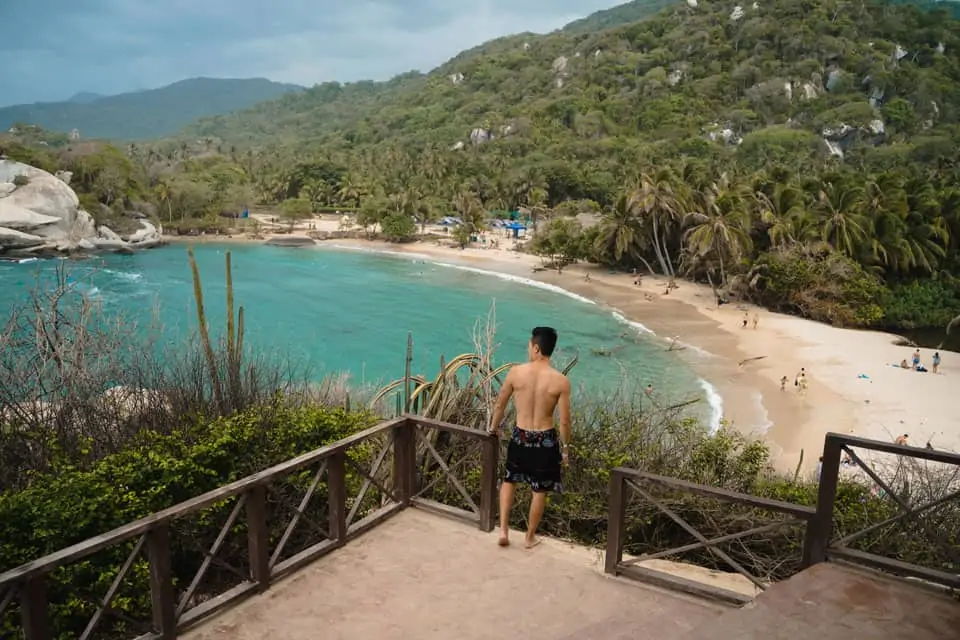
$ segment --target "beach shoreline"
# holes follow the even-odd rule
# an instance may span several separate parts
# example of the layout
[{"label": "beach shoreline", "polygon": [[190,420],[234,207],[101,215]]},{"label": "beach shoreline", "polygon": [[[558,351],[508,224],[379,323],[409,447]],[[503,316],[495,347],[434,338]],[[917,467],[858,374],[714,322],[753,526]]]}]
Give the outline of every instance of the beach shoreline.
[{"label": "beach shoreline", "polygon": [[[622,321],[654,333],[721,396],[724,422],[749,437],[762,437],[770,446],[775,468],[786,473],[798,468],[808,473],[815,469],[827,431],[889,441],[906,432],[914,446],[923,446],[929,441],[938,449],[960,450],[960,419],[949,411],[950,376],[955,366],[946,355],[939,375],[903,370],[891,365],[909,358],[914,349],[896,345],[900,337],[883,332],[846,330],[748,305],[731,304],[718,307],[710,287],[680,280],[668,294],[664,277],[644,275],[638,287],[630,274],[616,273],[591,265],[575,265],[558,274],[555,270],[533,270],[543,266],[540,258],[506,248],[456,248],[436,239],[397,244],[376,240],[342,238],[317,242],[317,248],[367,251],[397,255],[486,272],[555,287],[595,303],[619,315]],[[173,242],[261,243],[265,240],[235,237],[169,238]],[[809,383],[805,391],[794,386],[794,377],[804,367]],[[933,350],[921,348],[921,357],[928,367]],[[782,391],[780,380],[784,375],[789,380]]]}]

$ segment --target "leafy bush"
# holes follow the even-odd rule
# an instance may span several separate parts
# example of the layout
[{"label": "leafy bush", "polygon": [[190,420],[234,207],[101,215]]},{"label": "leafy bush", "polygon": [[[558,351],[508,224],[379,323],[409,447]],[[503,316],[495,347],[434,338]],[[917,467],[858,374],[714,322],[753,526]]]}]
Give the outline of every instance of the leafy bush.
[{"label": "leafy bush", "polygon": [[939,280],[925,280],[895,285],[883,299],[884,317],[883,325],[887,327],[910,329],[925,327],[945,327],[952,319],[960,314],[960,289],[957,285]]},{"label": "leafy bush", "polygon": [[416,224],[411,216],[404,213],[394,213],[384,217],[381,222],[381,226],[382,232],[386,239],[392,242],[400,242],[412,240],[416,234]]},{"label": "leafy bush", "polygon": [[[374,420],[369,414],[317,407],[291,409],[278,406],[260,408],[208,422],[200,421],[184,432],[165,435],[144,431],[130,449],[105,457],[87,470],[65,465],[35,477],[27,489],[0,495],[0,572],[105,532],[344,437],[371,425]],[[54,572],[49,583],[52,625],[56,634],[76,635],[94,612],[91,603],[78,597],[77,593],[104,594],[131,549],[121,544]],[[209,547],[219,527],[216,516],[224,510],[213,507],[202,514],[200,528],[190,530],[200,540],[175,541],[173,549],[174,580],[180,585],[189,581],[199,566],[192,554],[192,546]],[[116,599],[111,605],[134,620],[149,619],[150,597],[144,581],[146,566],[138,561],[131,581],[136,585],[132,595]],[[12,636],[18,622],[10,610],[0,622],[0,637]]]},{"label": "leafy bush", "polygon": [[812,319],[846,327],[865,327],[877,325],[883,317],[883,309],[880,304],[887,294],[887,289],[880,280],[868,273],[857,263],[834,251],[808,247],[794,246],[787,249],[762,254],[739,286],[759,303],[771,309],[797,314]]},{"label": "leafy bush", "polygon": [[15,176],[13,180],[13,184],[18,187],[22,187],[28,185],[30,182],[29,178],[25,175],[20,174],[20,175]]}]

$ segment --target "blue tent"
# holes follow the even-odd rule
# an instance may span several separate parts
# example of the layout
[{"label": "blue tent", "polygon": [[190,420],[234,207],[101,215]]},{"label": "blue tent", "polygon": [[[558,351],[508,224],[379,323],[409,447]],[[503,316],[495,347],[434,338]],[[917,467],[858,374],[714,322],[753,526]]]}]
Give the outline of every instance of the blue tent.
[{"label": "blue tent", "polygon": [[527,228],[524,224],[517,222],[511,222],[504,225],[505,228],[513,231],[513,238],[519,238],[519,230],[526,230]]}]

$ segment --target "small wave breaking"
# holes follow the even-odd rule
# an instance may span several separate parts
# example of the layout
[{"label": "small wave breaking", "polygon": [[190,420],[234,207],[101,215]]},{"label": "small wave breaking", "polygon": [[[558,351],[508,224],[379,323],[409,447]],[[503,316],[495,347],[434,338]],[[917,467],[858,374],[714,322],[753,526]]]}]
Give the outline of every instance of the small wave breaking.
[{"label": "small wave breaking", "polygon": [[722,422],[723,414],[723,399],[715,387],[711,383],[701,377],[698,382],[705,394],[710,411],[708,426],[711,435],[715,435],[719,430]]},{"label": "small wave breaking", "polygon": [[423,254],[382,250],[369,249],[340,245],[331,245],[337,248],[395,256],[445,267],[492,277],[537,288],[559,294],[583,303],[597,306],[596,302],[555,285],[546,283],[516,275],[453,263],[449,263],[438,260],[435,257]]}]

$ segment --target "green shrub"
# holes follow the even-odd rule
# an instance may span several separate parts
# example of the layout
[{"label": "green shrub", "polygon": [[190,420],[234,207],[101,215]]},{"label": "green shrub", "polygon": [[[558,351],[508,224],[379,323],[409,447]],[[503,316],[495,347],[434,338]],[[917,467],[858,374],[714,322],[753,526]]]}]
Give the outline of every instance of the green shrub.
[{"label": "green shrub", "polygon": [[856,262],[834,251],[797,246],[759,255],[751,271],[743,281],[748,288],[746,293],[760,304],[774,310],[790,313],[844,327],[866,327],[878,325],[885,315],[881,304],[889,292],[880,280],[867,272]]},{"label": "green shrub", "polygon": [[[167,435],[146,432],[132,448],[106,457],[85,470],[64,465],[34,479],[28,488],[0,496],[0,572],[100,534],[346,436],[373,424],[371,415],[321,407],[298,408],[271,407],[247,412],[209,422],[201,422],[184,432]],[[54,637],[75,637],[95,610],[91,603],[77,596],[82,593],[92,600],[103,596],[133,545],[121,544],[55,571],[48,582]],[[193,541],[175,540],[172,548],[175,583],[184,585],[192,578],[202,560],[196,549],[209,548],[232,504],[223,504],[201,512],[198,524],[194,515],[188,518]],[[131,586],[112,605],[134,620],[149,619],[150,608],[146,561],[137,561],[128,580]],[[12,635],[18,623],[12,610],[0,622],[0,638]],[[111,627],[116,634],[130,632],[124,625]],[[236,549],[236,556],[244,557],[243,549]]]},{"label": "green shrub", "polygon": [[20,174],[15,176],[13,180],[13,184],[17,187],[22,187],[27,185],[30,183],[30,179],[25,175]]},{"label": "green shrub", "polygon": [[410,240],[414,238],[416,234],[416,225],[412,217],[403,213],[395,213],[385,216],[381,222],[381,227],[383,234],[389,241],[396,242],[401,242]]},{"label": "green shrub", "polygon": [[960,314],[960,286],[937,280],[923,280],[893,286],[882,302],[884,310],[884,326],[892,328],[914,329],[931,327],[944,328],[955,317]]}]

